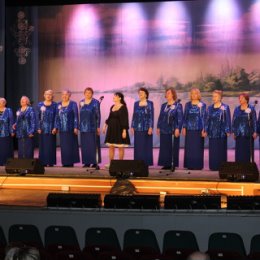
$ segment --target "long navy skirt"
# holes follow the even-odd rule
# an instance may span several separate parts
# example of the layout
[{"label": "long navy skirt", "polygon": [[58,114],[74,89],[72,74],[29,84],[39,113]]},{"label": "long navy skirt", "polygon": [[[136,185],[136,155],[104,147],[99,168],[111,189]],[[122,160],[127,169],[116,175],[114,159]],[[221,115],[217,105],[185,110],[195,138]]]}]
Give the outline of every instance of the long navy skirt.
[{"label": "long navy skirt", "polygon": [[209,169],[213,171],[218,171],[220,166],[222,163],[227,161],[227,138],[209,138]]},{"label": "long navy skirt", "polygon": [[97,133],[93,132],[81,132],[81,147],[82,163],[85,164],[96,164],[101,162],[100,140],[100,137],[95,134]]},{"label": "long navy skirt", "polygon": [[56,135],[50,134],[40,134],[39,137],[39,159],[43,165],[55,165],[56,163]]},{"label": "long navy skirt", "polygon": [[61,159],[62,165],[72,165],[80,161],[79,154],[78,137],[72,132],[61,132],[60,135],[60,141],[61,155]]},{"label": "long navy skirt", "polygon": [[0,148],[1,146],[0,153],[0,166],[1,166],[5,165],[8,158],[12,158],[14,157],[13,146],[13,138],[10,136],[6,136],[8,137],[1,137],[0,140]]},{"label": "long navy skirt", "polygon": [[[249,137],[245,137],[237,136],[235,140],[235,161],[238,162],[250,162],[250,139]],[[254,153],[254,139],[252,138],[251,140],[252,150]]]},{"label": "long navy skirt", "polygon": [[26,137],[24,138],[18,138],[18,158],[22,158],[33,159],[34,157],[34,137],[30,138],[31,137]]},{"label": "long navy skirt", "polygon": [[[173,135],[171,134],[160,134],[160,145],[159,154],[158,165],[163,166],[170,167],[172,164],[172,156],[174,159],[174,165],[175,167],[179,167],[179,148],[180,138],[173,137]],[[172,150],[175,153],[173,154],[172,155]],[[172,148],[173,146],[173,150]]]},{"label": "long navy skirt", "polygon": [[189,130],[188,129],[186,135],[185,140],[184,161],[184,167],[187,168],[191,170],[199,170],[203,169],[204,165],[204,139],[201,135],[201,131]]},{"label": "long navy skirt", "polygon": [[142,160],[144,161],[146,165],[153,165],[153,135],[148,135],[147,131],[135,131],[134,136],[134,159],[137,160]]}]

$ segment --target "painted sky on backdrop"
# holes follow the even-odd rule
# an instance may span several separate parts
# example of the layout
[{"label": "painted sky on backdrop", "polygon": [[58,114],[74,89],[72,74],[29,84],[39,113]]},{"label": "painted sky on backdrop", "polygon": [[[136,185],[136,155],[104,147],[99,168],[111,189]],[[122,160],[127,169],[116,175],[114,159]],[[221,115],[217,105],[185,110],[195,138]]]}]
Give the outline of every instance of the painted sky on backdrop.
[{"label": "painted sky on backdrop", "polygon": [[[90,4],[70,6],[63,6],[54,17],[44,17],[41,21],[41,29],[47,31],[57,33],[54,26],[48,26],[57,16],[61,17],[60,22],[64,23],[64,32],[55,36],[66,38],[59,40],[65,42],[68,52],[70,47],[80,56],[82,51],[86,54],[94,54],[101,53],[126,55],[154,53],[160,53],[196,50],[211,51],[217,51],[221,48],[230,51],[259,51],[260,47],[260,1],[216,0],[192,2],[183,2],[179,1],[155,3],[136,3],[114,4]],[[246,8],[243,2],[248,2]]]},{"label": "painted sky on backdrop", "polygon": [[40,47],[41,85],[54,86],[62,89],[65,85],[74,86],[75,91],[87,82],[95,88],[109,89],[130,86],[140,81],[155,83],[161,76],[165,78],[176,77],[182,82],[193,81],[203,73],[218,73],[223,66],[240,66],[252,71],[259,68],[260,44],[260,0],[200,0],[196,1],[187,1],[111,4],[87,4],[39,8],[39,39]]}]

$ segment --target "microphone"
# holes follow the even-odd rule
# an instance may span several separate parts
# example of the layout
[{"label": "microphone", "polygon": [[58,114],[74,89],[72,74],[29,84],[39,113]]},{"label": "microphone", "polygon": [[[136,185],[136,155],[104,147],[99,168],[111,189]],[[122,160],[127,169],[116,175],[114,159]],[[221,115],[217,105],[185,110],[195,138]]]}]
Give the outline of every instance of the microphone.
[{"label": "microphone", "polygon": [[254,103],[254,107],[258,104],[258,100],[255,100]]},{"label": "microphone", "polygon": [[102,96],[99,98],[99,102],[101,105],[101,103],[104,98],[104,96]]},{"label": "microphone", "polygon": [[177,103],[180,103],[181,101],[181,99],[177,99]]}]

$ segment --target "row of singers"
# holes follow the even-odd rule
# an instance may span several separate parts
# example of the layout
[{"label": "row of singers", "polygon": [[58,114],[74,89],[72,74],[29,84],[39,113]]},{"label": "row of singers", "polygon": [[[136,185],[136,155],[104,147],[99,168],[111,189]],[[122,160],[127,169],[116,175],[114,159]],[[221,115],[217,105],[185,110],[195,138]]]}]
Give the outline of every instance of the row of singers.
[{"label": "row of singers", "polygon": [[[179,144],[181,131],[185,138],[184,167],[190,169],[203,169],[204,140],[207,135],[209,139],[209,165],[211,170],[217,170],[222,162],[227,161],[227,137],[232,133],[236,141],[235,161],[249,161],[254,149],[254,140],[260,132],[260,115],[257,122],[255,107],[249,104],[249,96],[244,93],[239,95],[239,105],[235,108],[231,125],[230,107],[222,102],[222,91],[214,90],[212,98],[213,104],[206,108],[206,104],[201,101],[201,95],[199,90],[194,88],[190,92],[190,101],[185,104],[184,113],[182,105],[177,98],[176,92],[172,87],[165,91],[166,102],[161,107],[157,125],[157,133],[160,137],[160,148],[158,165],[166,169],[179,165]],[[38,104],[36,111],[31,107],[29,99],[23,95],[20,101],[21,106],[16,113],[16,119],[14,123],[12,110],[6,107],[6,102],[4,98],[0,98],[0,138],[1,146],[7,149],[1,149],[0,156],[0,164],[4,165],[6,158],[13,157],[12,138],[15,134],[18,140],[18,158],[33,158],[34,146],[33,137],[37,131],[40,137],[39,148],[39,158],[44,165],[51,166],[56,164],[56,132],[60,134],[61,157],[63,166],[71,166],[79,161],[78,131],[80,131],[81,142],[82,162],[85,166],[96,165],[101,161],[100,150],[100,102],[93,98],[93,88],[85,88],[84,96],[79,105],[79,119],[77,103],[70,99],[71,95],[69,91],[62,91],[61,102],[53,102],[53,92],[49,90],[44,92],[44,100]],[[135,102],[131,127],[131,131],[134,136],[134,160],[144,160],[147,165],[153,165],[153,141],[154,109],[153,102],[149,100],[149,93],[147,89],[141,87],[138,92],[139,100]],[[116,146],[119,150],[119,159],[124,159],[124,147],[130,144],[127,106],[122,93],[118,92],[114,96],[109,115],[103,128],[103,133],[106,134],[105,142],[109,147],[109,160],[114,159]]]}]

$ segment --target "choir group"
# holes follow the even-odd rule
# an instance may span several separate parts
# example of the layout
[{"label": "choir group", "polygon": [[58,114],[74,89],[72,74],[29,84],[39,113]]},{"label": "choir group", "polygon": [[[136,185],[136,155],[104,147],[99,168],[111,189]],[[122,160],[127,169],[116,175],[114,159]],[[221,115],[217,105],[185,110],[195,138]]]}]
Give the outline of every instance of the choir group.
[{"label": "choir group", "polygon": [[[84,97],[78,104],[71,100],[71,92],[67,90],[62,92],[61,101],[57,103],[53,101],[53,93],[51,89],[44,92],[44,101],[39,103],[36,109],[31,106],[29,98],[24,95],[20,100],[20,106],[14,119],[12,110],[6,106],[5,98],[0,98],[0,165],[5,165],[7,159],[14,157],[13,144],[13,139],[15,135],[18,141],[18,158],[34,158],[34,137],[37,131],[39,138],[39,159],[44,166],[51,166],[56,165],[56,134],[59,133],[62,166],[71,167],[80,161],[78,138],[80,135],[82,164],[86,167],[97,167],[101,161],[100,144],[100,133],[105,134],[105,143],[109,148],[109,160],[114,160],[116,147],[119,151],[119,159],[124,159],[124,148],[130,144],[128,110],[124,99],[124,95],[120,92],[115,93],[109,115],[101,132],[100,125],[101,114],[99,101],[93,97],[93,88],[85,88]],[[196,87],[190,90],[190,101],[186,103],[184,109],[177,96],[175,88],[168,88],[165,92],[166,102],[161,105],[156,132],[160,137],[160,143],[158,164],[164,169],[170,169],[179,166],[179,155],[180,135],[185,136],[184,167],[192,170],[201,170],[204,166],[204,139],[209,138],[209,170],[218,170],[221,164],[227,160],[227,139],[231,134],[235,140],[235,162],[248,162],[253,159],[254,141],[260,133],[260,111],[257,119],[254,105],[249,104],[249,96],[245,93],[239,94],[239,104],[235,109],[231,120],[230,107],[222,102],[222,91],[218,90],[213,91],[211,105],[207,107],[201,99],[201,93]],[[140,88],[138,92],[139,100],[135,102],[130,131],[134,138],[134,159],[143,161],[149,166],[153,165],[153,149],[154,107],[153,102],[149,100],[149,91],[145,88]]]}]

